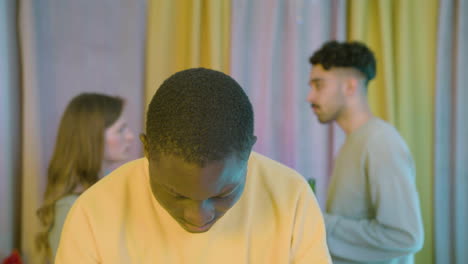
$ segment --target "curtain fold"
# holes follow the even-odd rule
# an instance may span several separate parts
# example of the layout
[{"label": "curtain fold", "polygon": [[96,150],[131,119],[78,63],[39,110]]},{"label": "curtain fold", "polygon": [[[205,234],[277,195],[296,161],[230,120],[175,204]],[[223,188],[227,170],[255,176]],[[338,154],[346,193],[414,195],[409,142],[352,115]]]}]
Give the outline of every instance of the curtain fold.
[{"label": "curtain fold", "polygon": [[377,78],[369,84],[369,101],[372,109],[375,114],[395,125],[408,144],[416,163],[416,181],[421,203],[425,234],[425,241],[423,249],[416,256],[416,263],[433,263],[433,167],[433,123],[435,83],[435,78],[437,27],[438,0],[423,1],[419,0],[412,1],[398,0],[392,1],[386,0],[372,1],[349,1],[348,18],[348,39],[363,41],[374,51],[377,59]]},{"label": "curtain fold", "polygon": [[181,70],[194,67],[205,67],[229,73],[230,21],[231,0],[202,0],[184,1],[162,0],[151,0],[148,5],[147,36],[146,44],[145,95],[147,105],[157,89],[164,80],[174,73]]},{"label": "curtain fold", "polygon": [[455,264],[468,263],[467,241],[468,233],[466,222],[468,215],[468,162],[468,119],[466,115],[468,108],[465,103],[468,99],[468,90],[466,86],[468,79],[467,70],[468,66],[468,19],[465,14],[468,9],[468,1],[452,0],[441,0],[439,7],[439,28],[437,44],[437,75],[435,107],[435,159],[434,168],[435,172],[434,199],[435,206],[434,210],[435,232],[435,257],[436,263],[451,263]]},{"label": "curtain fold", "polygon": [[256,134],[259,139],[253,149],[265,155],[299,171],[305,178],[313,178],[317,180],[316,189],[320,204],[324,205],[327,186],[334,154],[343,141],[343,133],[333,125],[323,125],[319,124],[306,100],[310,67],[308,59],[324,42],[333,39],[344,39],[345,1],[312,1],[302,0],[292,1],[270,0],[233,0],[232,15],[232,26],[231,63],[232,75],[246,91],[249,96],[254,108]]},{"label": "curtain fold", "polygon": [[[39,229],[39,223],[35,212],[41,204],[47,178],[46,174],[48,163],[53,151],[58,124],[65,107],[72,97],[82,92],[100,92],[123,97],[126,101],[124,113],[130,128],[139,134],[143,120],[143,84],[144,50],[146,15],[146,2],[142,0],[129,2],[123,1],[118,4],[112,0],[91,0],[79,1],[49,0],[43,1],[21,0],[19,10],[19,26],[21,57],[21,100],[22,130],[19,136],[22,144],[21,201],[21,252],[28,264],[39,262],[34,244],[34,238]],[[130,156],[133,159],[141,156],[141,146],[136,143]]]},{"label": "curtain fold", "polygon": [[17,176],[20,170],[20,141],[17,135],[19,134],[21,121],[20,116],[20,103],[18,42],[16,30],[17,26],[17,6],[16,1],[12,0],[0,1],[0,235],[0,261],[15,248],[18,248],[19,211],[15,209],[19,207],[19,190],[17,188],[20,182]]}]

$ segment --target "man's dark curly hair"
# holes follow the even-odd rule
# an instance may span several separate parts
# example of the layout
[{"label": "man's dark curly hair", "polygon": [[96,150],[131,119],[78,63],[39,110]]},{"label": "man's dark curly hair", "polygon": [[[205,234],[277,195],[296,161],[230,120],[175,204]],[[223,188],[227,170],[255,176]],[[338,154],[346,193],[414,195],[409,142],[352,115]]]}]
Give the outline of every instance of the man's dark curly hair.
[{"label": "man's dark curly hair", "polygon": [[364,75],[367,83],[375,77],[376,73],[376,61],[373,53],[365,44],[358,42],[343,42],[331,41],[326,43],[310,57],[309,62],[313,65],[320,64],[326,71],[333,67],[343,67],[356,69]]},{"label": "man's dark curly hair", "polygon": [[244,91],[234,79],[224,73],[204,68],[195,68],[178,72],[164,81],[150,102],[147,114],[146,127],[149,154],[151,158],[157,158],[159,154],[173,155],[181,158],[188,162],[203,166],[206,162],[222,160],[229,155],[234,154],[243,159],[247,158],[246,154],[250,153],[254,140],[254,121],[252,105]]}]

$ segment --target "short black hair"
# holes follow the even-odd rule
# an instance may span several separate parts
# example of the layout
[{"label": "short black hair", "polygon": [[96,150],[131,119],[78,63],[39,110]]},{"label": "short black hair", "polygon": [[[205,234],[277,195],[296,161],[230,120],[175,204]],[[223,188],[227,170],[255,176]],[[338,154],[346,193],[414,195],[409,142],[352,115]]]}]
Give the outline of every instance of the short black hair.
[{"label": "short black hair", "polygon": [[238,83],[231,77],[221,72],[203,68],[194,68],[181,71],[176,73],[165,80],[151,100],[147,113],[146,130],[150,158],[156,158],[160,154],[174,155],[183,159],[187,162],[194,163],[202,166],[207,162],[221,160],[232,154],[238,155],[245,159],[249,158],[244,154],[250,153],[254,140],[254,124],[253,109],[248,97]]},{"label": "short black hair", "polygon": [[313,65],[320,64],[326,71],[333,67],[339,67],[354,68],[363,74],[366,79],[366,83],[373,79],[376,75],[376,61],[373,53],[365,44],[355,41],[349,42],[328,41],[310,57],[309,62]]}]

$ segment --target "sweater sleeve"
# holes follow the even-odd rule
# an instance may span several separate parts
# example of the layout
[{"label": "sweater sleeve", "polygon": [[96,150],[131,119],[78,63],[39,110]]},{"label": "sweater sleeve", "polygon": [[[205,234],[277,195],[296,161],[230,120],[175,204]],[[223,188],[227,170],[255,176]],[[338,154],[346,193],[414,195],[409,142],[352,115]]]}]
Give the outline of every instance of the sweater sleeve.
[{"label": "sweater sleeve", "polygon": [[374,217],[367,219],[352,219],[336,215],[325,214],[325,218],[329,247],[332,255],[340,259],[360,262],[383,261],[415,253],[420,250],[423,244],[423,228],[418,195],[414,181],[414,163],[405,142],[398,136],[380,134],[375,135],[370,138],[367,146],[366,169],[372,206],[374,210]]}]

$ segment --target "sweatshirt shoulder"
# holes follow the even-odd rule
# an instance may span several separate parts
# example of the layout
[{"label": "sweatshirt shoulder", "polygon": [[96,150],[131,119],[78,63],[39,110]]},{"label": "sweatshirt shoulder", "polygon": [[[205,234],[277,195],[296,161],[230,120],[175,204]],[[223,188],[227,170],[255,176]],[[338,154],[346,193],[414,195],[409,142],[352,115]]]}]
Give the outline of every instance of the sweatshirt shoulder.
[{"label": "sweatshirt shoulder", "polygon": [[147,171],[148,163],[146,158],[140,158],[126,163],[116,169],[100,180],[84,192],[78,199],[82,202],[95,202],[99,200],[104,197],[110,197],[113,193],[116,194],[121,193],[129,188],[127,187],[133,185],[138,185],[138,183],[143,182]]}]

